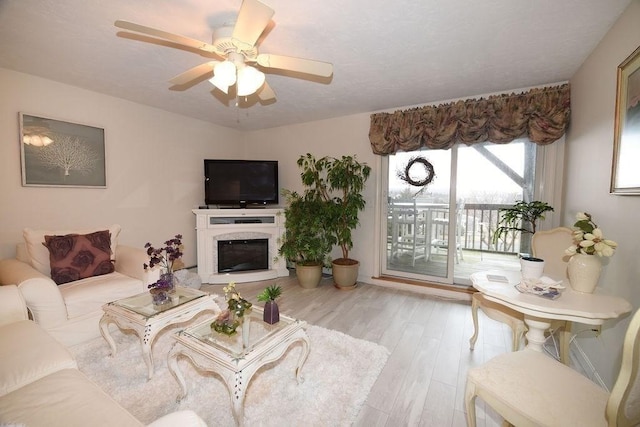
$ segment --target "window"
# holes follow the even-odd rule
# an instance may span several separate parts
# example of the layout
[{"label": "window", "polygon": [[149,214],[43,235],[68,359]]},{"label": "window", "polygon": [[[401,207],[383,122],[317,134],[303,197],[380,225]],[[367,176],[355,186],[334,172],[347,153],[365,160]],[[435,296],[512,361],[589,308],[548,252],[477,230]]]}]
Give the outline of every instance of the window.
[{"label": "window", "polygon": [[[468,146],[459,144],[448,150],[423,150],[411,152],[400,152],[382,158],[383,191],[381,241],[387,247],[381,247],[380,271],[381,275],[448,284],[468,285],[471,272],[489,269],[519,269],[518,254],[521,250],[520,235],[507,242],[494,243],[492,238],[499,216],[499,209],[511,205],[517,200],[544,200],[559,209],[561,183],[555,189],[557,193],[543,194],[544,181],[553,182],[557,173],[556,161],[562,158],[563,142],[559,141],[549,146],[539,146],[527,140],[519,140],[506,144],[481,143]],[[415,187],[406,181],[423,181],[430,176],[423,159],[433,165],[434,177],[425,187]],[[414,164],[407,168],[412,159]]]}]

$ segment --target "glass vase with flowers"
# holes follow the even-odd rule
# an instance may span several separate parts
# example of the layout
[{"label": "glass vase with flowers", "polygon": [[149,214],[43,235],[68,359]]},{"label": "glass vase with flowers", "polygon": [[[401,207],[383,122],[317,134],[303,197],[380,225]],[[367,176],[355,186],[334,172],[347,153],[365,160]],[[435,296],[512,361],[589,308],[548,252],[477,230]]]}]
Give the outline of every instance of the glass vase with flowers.
[{"label": "glass vase with flowers", "polygon": [[602,231],[592,219],[591,215],[585,212],[579,212],[576,216],[576,221],[573,228],[573,244],[564,252],[570,257],[567,269],[570,284],[574,290],[586,293],[593,293],[597,285],[602,268],[600,258],[613,256],[618,245],[616,242],[605,238]]},{"label": "glass vase with flowers", "polygon": [[175,292],[175,279],[173,273],[182,263],[181,258],[183,254],[182,234],[177,234],[171,239],[164,242],[165,247],[156,248],[150,243],[146,243],[145,247],[150,258],[148,263],[142,264],[146,272],[155,268],[160,268],[160,274],[158,280],[148,285],[154,301],[154,305],[160,305],[170,303],[170,298],[169,294]]},{"label": "glass vase with flowers", "polygon": [[211,327],[214,331],[228,335],[236,334],[238,326],[242,325],[243,337],[243,345],[248,346],[249,318],[249,313],[252,307],[252,303],[243,298],[235,288],[235,283],[231,282],[228,286],[224,287],[223,289],[227,303],[227,309],[223,310],[211,324]]}]

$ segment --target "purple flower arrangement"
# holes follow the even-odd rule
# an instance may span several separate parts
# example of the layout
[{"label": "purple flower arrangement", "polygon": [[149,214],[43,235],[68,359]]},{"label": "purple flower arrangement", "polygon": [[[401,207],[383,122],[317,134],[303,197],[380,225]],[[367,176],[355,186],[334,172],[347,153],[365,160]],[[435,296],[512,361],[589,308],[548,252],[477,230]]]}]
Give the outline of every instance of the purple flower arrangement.
[{"label": "purple flower arrangement", "polygon": [[174,238],[164,242],[165,246],[158,248],[154,248],[151,243],[146,243],[145,247],[150,258],[149,263],[144,263],[144,267],[145,271],[154,267],[159,266],[166,272],[160,275],[159,280],[147,286],[150,289],[162,289],[169,290],[173,289],[173,272],[174,262],[179,261],[183,255],[182,234],[177,234]]}]

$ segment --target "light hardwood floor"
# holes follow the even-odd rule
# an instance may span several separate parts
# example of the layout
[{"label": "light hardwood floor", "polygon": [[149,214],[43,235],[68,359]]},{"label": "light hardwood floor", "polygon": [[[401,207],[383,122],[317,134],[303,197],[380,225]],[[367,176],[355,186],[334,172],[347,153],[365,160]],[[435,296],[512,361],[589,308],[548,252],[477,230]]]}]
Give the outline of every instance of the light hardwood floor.
[{"label": "light hardwood floor", "polygon": [[[355,425],[364,427],[377,426],[466,426],[463,400],[467,369],[511,348],[511,336],[507,326],[486,317],[480,312],[480,334],[474,351],[469,351],[469,339],[474,332],[469,303],[361,283],[353,291],[343,291],[335,288],[331,278],[324,278],[316,289],[300,288],[293,273],[290,277],[261,282],[239,283],[236,286],[242,296],[253,302],[265,286],[276,283],[282,286],[284,291],[278,302],[281,312],[319,326],[339,331],[354,337],[378,343],[386,347],[390,353],[387,363],[373,387]],[[501,418],[478,399],[477,406],[478,427],[501,426]],[[223,285],[203,285],[202,290],[223,295]]]}]

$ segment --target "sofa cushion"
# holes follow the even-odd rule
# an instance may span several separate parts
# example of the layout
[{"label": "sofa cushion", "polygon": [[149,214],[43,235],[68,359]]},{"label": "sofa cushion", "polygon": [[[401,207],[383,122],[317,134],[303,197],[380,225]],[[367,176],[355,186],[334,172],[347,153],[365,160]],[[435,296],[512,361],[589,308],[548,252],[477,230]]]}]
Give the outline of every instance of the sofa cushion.
[{"label": "sofa cushion", "polygon": [[82,426],[129,427],[144,425],[77,369],[65,369],[51,374],[12,392],[0,398],[0,424],[21,424],[27,426],[67,427]]},{"label": "sofa cushion", "polygon": [[90,277],[58,286],[66,305],[67,313],[69,319],[84,315],[91,312],[101,310],[102,305],[115,300],[131,296],[146,291],[145,287],[142,281],[122,274],[117,272],[104,275]]},{"label": "sofa cushion", "polygon": [[30,263],[33,267],[45,275],[50,276],[50,259],[49,251],[43,244],[45,241],[44,235],[86,234],[107,229],[111,234],[111,248],[112,252],[111,259],[115,260],[115,254],[119,236],[121,229],[120,225],[115,224],[108,227],[100,227],[91,229],[79,230],[37,230],[26,228],[23,230],[23,234]]},{"label": "sofa cushion", "polygon": [[65,369],[78,367],[75,360],[66,348],[59,343],[34,322],[27,319],[9,324],[0,327],[0,396],[3,396],[17,389],[55,372]]},{"label": "sofa cushion", "polygon": [[59,235],[46,235],[44,244],[49,251],[50,259],[51,278],[59,285],[65,283],[89,277],[112,273],[115,269],[111,258],[112,252],[110,245],[110,234],[108,230],[104,230],[82,235],[77,234]]}]

